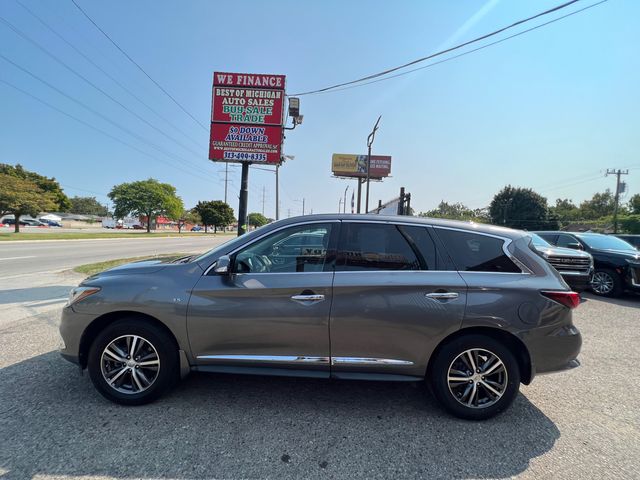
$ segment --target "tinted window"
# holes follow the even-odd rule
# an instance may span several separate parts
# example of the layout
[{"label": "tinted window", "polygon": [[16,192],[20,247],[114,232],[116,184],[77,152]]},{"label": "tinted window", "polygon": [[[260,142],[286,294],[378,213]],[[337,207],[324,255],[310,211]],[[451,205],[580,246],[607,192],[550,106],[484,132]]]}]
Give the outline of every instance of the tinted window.
[{"label": "tinted window", "polygon": [[509,258],[503,251],[503,246],[504,240],[483,235],[467,232],[437,228],[437,234],[442,240],[446,248],[459,271],[499,272],[516,273],[521,273],[521,271]]},{"label": "tinted window", "polygon": [[427,263],[421,264],[419,256],[423,257],[411,243],[416,243],[403,235],[397,226],[385,224],[348,223],[344,222],[342,226],[338,249],[337,269],[344,271],[383,270],[420,270]]},{"label": "tinted window", "polygon": [[614,236],[599,234],[577,234],[577,236],[591,248],[600,249],[623,250],[627,250],[635,252],[635,250],[632,245]]},{"label": "tinted window", "polygon": [[569,235],[563,234],[559,234],[558,237],[556,245],[560,247],[568,248],[570,244],[574,244],[579,243],[576,239]]},{"label": "tinted window", "polygon": [[555,234],[551,234],[539,233],[541,234],[537,234],[546,241],[553,245],[555,245],[557,240],[557,235]]},{"label": "tinted window", "polygon": [[235,256],[234,265],[234,271],[238,273],[281,273],[304,272],[320,272],[324,270],[332,224],[316,224],[292,227],[275,233],[253,244],[242,250]]}]

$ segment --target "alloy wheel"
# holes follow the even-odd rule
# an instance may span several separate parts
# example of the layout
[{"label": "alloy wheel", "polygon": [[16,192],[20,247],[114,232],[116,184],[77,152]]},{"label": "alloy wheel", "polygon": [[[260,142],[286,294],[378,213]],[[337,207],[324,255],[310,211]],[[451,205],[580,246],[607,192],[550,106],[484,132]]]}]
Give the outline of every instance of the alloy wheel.
[{"label": "alloy wheel", "polygon": [[449,367],[447,379],[450,393],[461,404],[470,408],[486,408],[498,402],[505,392],[508,382],[507,371],[503,362],[496,354],[485,349],[475,348],[465,351],[456,357]]},{"label": "alloy wheel", "polygon": [[129,394],[137,394],[143,392],[152,386],[156,379],[160,370],[160,359],[156,348],[145,338],[135,335],[123,335],[110,342],[103,351],[101,357],[101,368],[102,376],[109,386],[120,393]]},{"label": "alloy wheel", "polygon": [[605,272],[596,272],[593,276],[591,282],[591,286],[594,292],[598,294],[602,294],[606,295],[612,292],[614,287],[614,280],[611,275]]}]

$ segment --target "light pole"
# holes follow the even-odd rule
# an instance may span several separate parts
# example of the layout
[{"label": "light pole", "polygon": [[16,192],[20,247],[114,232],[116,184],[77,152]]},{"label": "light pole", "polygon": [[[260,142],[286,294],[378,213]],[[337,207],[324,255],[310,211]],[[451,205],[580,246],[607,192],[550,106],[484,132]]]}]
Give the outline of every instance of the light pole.
[{"label": "light pole", "polygon": [[368,152],[367,161],[366,189],[365,213],[368,213],[369,196],[370,180],[371,151],[371,149],[375,136],[381,117],[381,114],[377,120],[374,126],[372,131],[369,135],[367,141]]},{"label": "light pole", "polygon": [[[347,185],[346,189],[345,187],[344,196],[343,209],[343,213],[346,213],[346,204],[347,192],[349,188],[349,185]],[[339,211],[338,213],[340,213]]]}]

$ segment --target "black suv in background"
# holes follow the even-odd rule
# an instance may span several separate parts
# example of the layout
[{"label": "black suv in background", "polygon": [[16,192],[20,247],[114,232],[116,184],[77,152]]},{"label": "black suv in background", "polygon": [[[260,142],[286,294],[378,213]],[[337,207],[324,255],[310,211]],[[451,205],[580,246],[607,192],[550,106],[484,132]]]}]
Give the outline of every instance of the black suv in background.
[{"label": "black suv in background", "polygon": [[581,291],[589,288],[594,270],[594,263],[593,258],[589,253],[576,249],[563,248],[554,246],[535,233],[529,232],[532,240],[532,245],[535,251],[549,262],[561,275],[567,284],[575,291]]},{"label": "black suv in background", "polygon": [[635,248],[640,250],[640,235],[636,234],[620,234],[615,236],[625,241],[635,247]]},{"label": "black suv in background", "polygon": [[631,290],[640,291],[640,253],[631,244],[614,236],[595,233],[584,233],[553,231],[545,231],[536,233],[545,240],[555,246],[583,250],[591,254],[594,260],[594,272],[591,283],[591,288],[594,293],[602,296],[613,297],[621,295],[624,290]]}]

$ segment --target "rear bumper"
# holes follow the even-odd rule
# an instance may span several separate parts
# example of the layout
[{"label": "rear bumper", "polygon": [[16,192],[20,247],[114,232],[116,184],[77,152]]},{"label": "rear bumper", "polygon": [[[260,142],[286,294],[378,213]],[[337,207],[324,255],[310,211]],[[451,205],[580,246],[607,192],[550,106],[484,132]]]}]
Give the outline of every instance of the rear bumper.
[{"label": "rear bumper", "polygon": [[532,376],[568,370],[577,367],[581,363],[577,360],[582,344],[582,338],[580,333],[576,327],[572,325],[567,325],[558,327],[545,327],[531,331],[524,340],[528,348],[532,365]]},{"label": "rear bumper", "polygon": [[593,273],[593,268],[588,273],[584,273],[566,272],[561,271],[559,272],[563,278],[566,283],[574,290],[580,291],[587,289],[590,285]]}]

